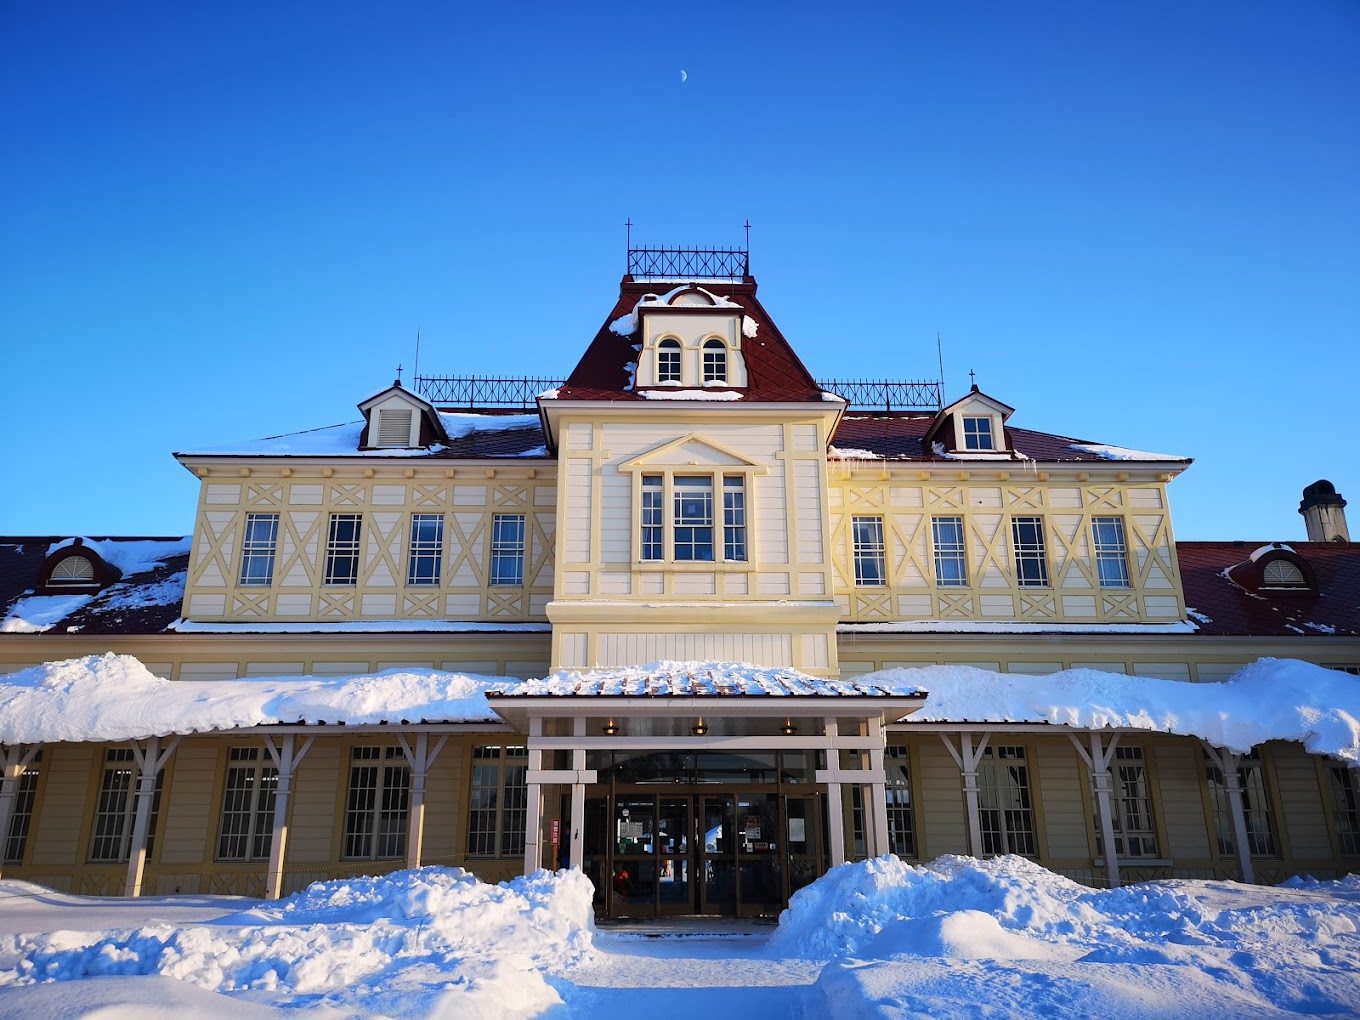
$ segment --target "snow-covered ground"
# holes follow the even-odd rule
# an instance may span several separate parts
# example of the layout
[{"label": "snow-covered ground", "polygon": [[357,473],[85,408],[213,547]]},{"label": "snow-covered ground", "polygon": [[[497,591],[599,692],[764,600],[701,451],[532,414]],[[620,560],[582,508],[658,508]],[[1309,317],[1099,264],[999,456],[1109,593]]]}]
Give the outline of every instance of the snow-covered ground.
[{"label": "snow-covered ground", "polygon": [[797,895],[777,927],[726,923],[706,934],[656,937],[661,927],[595,929],[588,882],[578,873],[542,874],[493,887],[457,869],[428,868],[376,878],[321,883],[279,903],[211,897],[126,900],[66,896],[14,881],[0,883],[0,1016],[264,1016],[278,1011],[330,1016],[585,1017],[676,1017],[1043,1016],[1360,1015],[1360,878],[1263,888],[1220,882],[1167,881],[1103,891],[1080,886],[1017,857],[986,861],[950,856],[917,868],[889,857],[837,868]]}]

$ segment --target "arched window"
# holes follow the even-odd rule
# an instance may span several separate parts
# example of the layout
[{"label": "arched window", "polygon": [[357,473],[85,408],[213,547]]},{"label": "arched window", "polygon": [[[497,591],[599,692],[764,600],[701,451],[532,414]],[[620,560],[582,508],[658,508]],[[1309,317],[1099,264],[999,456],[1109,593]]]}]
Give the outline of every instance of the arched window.
[{"label": "arched window", "polygon": [[53,568],[48,583],[52,586],[88,586],[96,583],[93,561],[82,555],[70,555],[57,562]]},{"label": "arched window", "polygon": [[703,383],[726,382],[728,377],[727,366],[727,347],[721,340],[715,338],[705,341],[703,347]]},{"label": "arched window", "polygon": [[1296,589],[1309,587],[1302,572],[1295,564],[1283,559],[1275,559],[1267,563],[1264,568],[1262,586],[1266,588],[1281,588]]},{"label": "arched window", "polygon": [[657,349],[657,383],[681,382],[681,349],[679,343],[672,339],[667,339],[660,342]]}]

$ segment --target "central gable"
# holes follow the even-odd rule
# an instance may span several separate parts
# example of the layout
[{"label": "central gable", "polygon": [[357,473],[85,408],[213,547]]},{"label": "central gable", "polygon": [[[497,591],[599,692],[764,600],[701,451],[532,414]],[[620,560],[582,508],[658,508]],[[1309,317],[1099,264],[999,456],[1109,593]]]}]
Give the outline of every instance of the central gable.
[{"label": "central gable", "polygon": [[671,467],[711,466],[760,470],[761,466],[757,462],[698,435],[693,433],[664,444],[619,465],[620,472]]}]

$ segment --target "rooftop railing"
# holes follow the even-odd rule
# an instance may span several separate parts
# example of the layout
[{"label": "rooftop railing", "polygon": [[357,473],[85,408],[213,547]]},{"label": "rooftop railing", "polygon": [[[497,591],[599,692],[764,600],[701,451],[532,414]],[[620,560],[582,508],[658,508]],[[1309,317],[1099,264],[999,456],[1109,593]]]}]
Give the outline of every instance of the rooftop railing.
[{"label": "rooftop railing", "polygon": [[629,247],[627,251],[627,273],[636,280],[680,280],[742,282],[749,276],[749,251],[744,248],[685,248],[649,247],[637,248]]}]

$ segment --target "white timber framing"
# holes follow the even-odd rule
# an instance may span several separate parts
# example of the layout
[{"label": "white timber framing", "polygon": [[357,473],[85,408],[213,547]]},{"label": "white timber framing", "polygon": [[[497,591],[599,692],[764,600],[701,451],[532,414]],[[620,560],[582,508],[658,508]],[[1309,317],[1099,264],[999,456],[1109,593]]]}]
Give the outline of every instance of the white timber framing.
[{"label": "white timber framing", "polygon": [[983,756],[991,736],[990,732],[983,732],[979,741],[975,744],[976,733],[968,729],[957,733],[960,746],[956,747],[949,732],[940,732],[939,737],[960,770],[967,812],[971,856],[979,859],[983,857],[981,822],[978,781],[978,766]]},{"label": "white timber framing", "polygon": [[142,741],[129,741],[137,767],[138,775],[135,796],[135,817],[129,853],[124,895],[130,897],[141,896],[147,854],[146,847],[151,812],[158,776],[178,745],[181,738],[177,735],[169,738],[162,748],[160,737],[154,736]]},{"label": "white timber framing", "polygon": [[42,745],[13,744],[4,746],[0,751],[0,768],[4,769],[0,777],[0,876],[3,876],[3,864],[21,781],[27,767],[32,764]]},{"label": "white timber framing", "polygon": [[1087,768],[1101,826],[1102,841],[1110,888],[1117,888],[1121,883],[1114,836],[1111,763],[1120,737],[1118,732],[1111,735],[1107,741],[1103,740],[1100,731],[1089,731],[1089,752],[1083,745],[1077,734],[1069,733],[1069,739]]},{"label": "white timber framing", "polygon": [[1254,872],[1248,840],[1239,769],[1239,755],[1229,749],[1217,746],[1206,740],[1202,744],[1212,763],[1217,766],[1222,774],[1226,797],[1229,805],[1235,840],[1241,871],[1242,881],[1249,884],[1254,883]]},{"label": "white timber framing", "polygon": [[440,735],[431,750],[429,742],[429,733],[421,732],[414,735],[414,748],[410,737],[404,734],[397,735],[411,771],[411,785],[408,818],[407,861],[408,867],[415,868],[420,866],[423,843],[423,830],[425,814],[425,796],[428,772],[448,742],[448,735]]},{"label": "white timber framing", "polygon": [[297,734],[290,732],[277,737],[264,735],[265,746],[276,767],[278,775],[274,806],[270,853],[266,876],[266,898],[277,899],[281,896],[289,823],[289,808],[292,781],[297,768],[315,740],[315,736],[307,736],[301,747],[297,747]]}]

